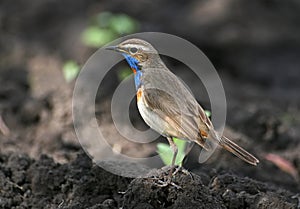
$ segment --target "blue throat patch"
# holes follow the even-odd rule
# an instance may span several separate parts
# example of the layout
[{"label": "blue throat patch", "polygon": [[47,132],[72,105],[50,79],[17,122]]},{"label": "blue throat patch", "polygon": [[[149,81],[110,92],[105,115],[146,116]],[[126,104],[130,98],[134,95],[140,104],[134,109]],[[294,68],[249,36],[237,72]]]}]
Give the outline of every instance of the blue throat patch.
[{"label": "blue throat patch", "polygon": [[133,70],[135,75],[134,76],[135,84],[137,90],[139,88],[141,84],[140,80],[142,73],[138,65],[139,61],[135,58],[127,54],[123,53],[122,55],[124,56],[131,69]]}]

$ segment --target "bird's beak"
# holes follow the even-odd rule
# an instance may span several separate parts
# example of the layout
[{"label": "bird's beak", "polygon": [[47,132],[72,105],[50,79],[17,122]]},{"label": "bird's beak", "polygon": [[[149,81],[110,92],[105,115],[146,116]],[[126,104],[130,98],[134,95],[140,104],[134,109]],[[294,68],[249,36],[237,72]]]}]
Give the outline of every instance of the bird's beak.
[{"label": "bird's beak", "polygon": [[110,50],[118,52],[126,52],[126,51],[118,46],[109,46],[105,47],[106,50]]}]

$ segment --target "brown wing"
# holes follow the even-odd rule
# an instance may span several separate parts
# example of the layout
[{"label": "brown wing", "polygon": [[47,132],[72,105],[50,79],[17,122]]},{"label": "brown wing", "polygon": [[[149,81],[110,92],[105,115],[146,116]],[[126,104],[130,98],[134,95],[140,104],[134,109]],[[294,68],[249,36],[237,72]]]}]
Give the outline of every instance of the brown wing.
[{"label": "brown wing", "polygon": [[168,135],[183,139],[188,139],[195,142],[209,151],[211,148],[210,144],[205,142],[209,134],[210,126],[210,122],[205,113],[201,107],[196,101],[195,99],[187,101],[184,101],[184,98],[176,99],[172,96],[164,91],[157,89],[144,89],[143,94],[144,101],[147,107],[157,114],[172,127],[167,130],[166,131]]}]

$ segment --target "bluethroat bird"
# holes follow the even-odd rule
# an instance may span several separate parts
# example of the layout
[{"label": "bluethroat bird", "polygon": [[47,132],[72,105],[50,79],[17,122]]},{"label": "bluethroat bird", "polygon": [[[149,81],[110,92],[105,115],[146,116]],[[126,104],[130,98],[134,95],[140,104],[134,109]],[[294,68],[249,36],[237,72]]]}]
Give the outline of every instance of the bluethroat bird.
[{"label": "bluethroat bird", "polygon": [[177,153],[177,148],[173,140],[174,137],[195,142],[203,148],[208,151],[212,149],[212,143],[217,143],[223,148],[227,150],[246,162],[255,166],[259,161],[251,154],[224,136],[219,136],[215,130],[210,120],[206,115],[205,112],[185,85],[179,78],[168,69],[161,59],[156,49],[149,43],[140,39],[129,39],[124,41],[116,46],[110,46],[105,49],[113,50],[121,53],[125,58],[133,72],[137,94],[137,105],[140,113],[146,124],[159,133],[167,138],[174,154],[172,160],[171,170],[174,166]]}]

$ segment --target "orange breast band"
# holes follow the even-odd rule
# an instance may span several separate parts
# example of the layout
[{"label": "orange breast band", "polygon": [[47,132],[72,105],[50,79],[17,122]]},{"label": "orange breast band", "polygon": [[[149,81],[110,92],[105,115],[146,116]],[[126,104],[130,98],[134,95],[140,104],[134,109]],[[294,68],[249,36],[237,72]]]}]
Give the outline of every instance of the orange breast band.
[{"label": "orange breast band", "polygon": [[200,133],[203,138],[207,138],[208,136],[207,132],[206,132],[202,130],[200,130]]},{"label": "orange breast band", "polygon": [[142,96],[142,88],[139,88],[137,92],[137,102],[139,102],[141,100]]},{"label": "orange breast band", "polygon": [[135,68],[131,68],[134,74],[136,73],[136,69]]}]

